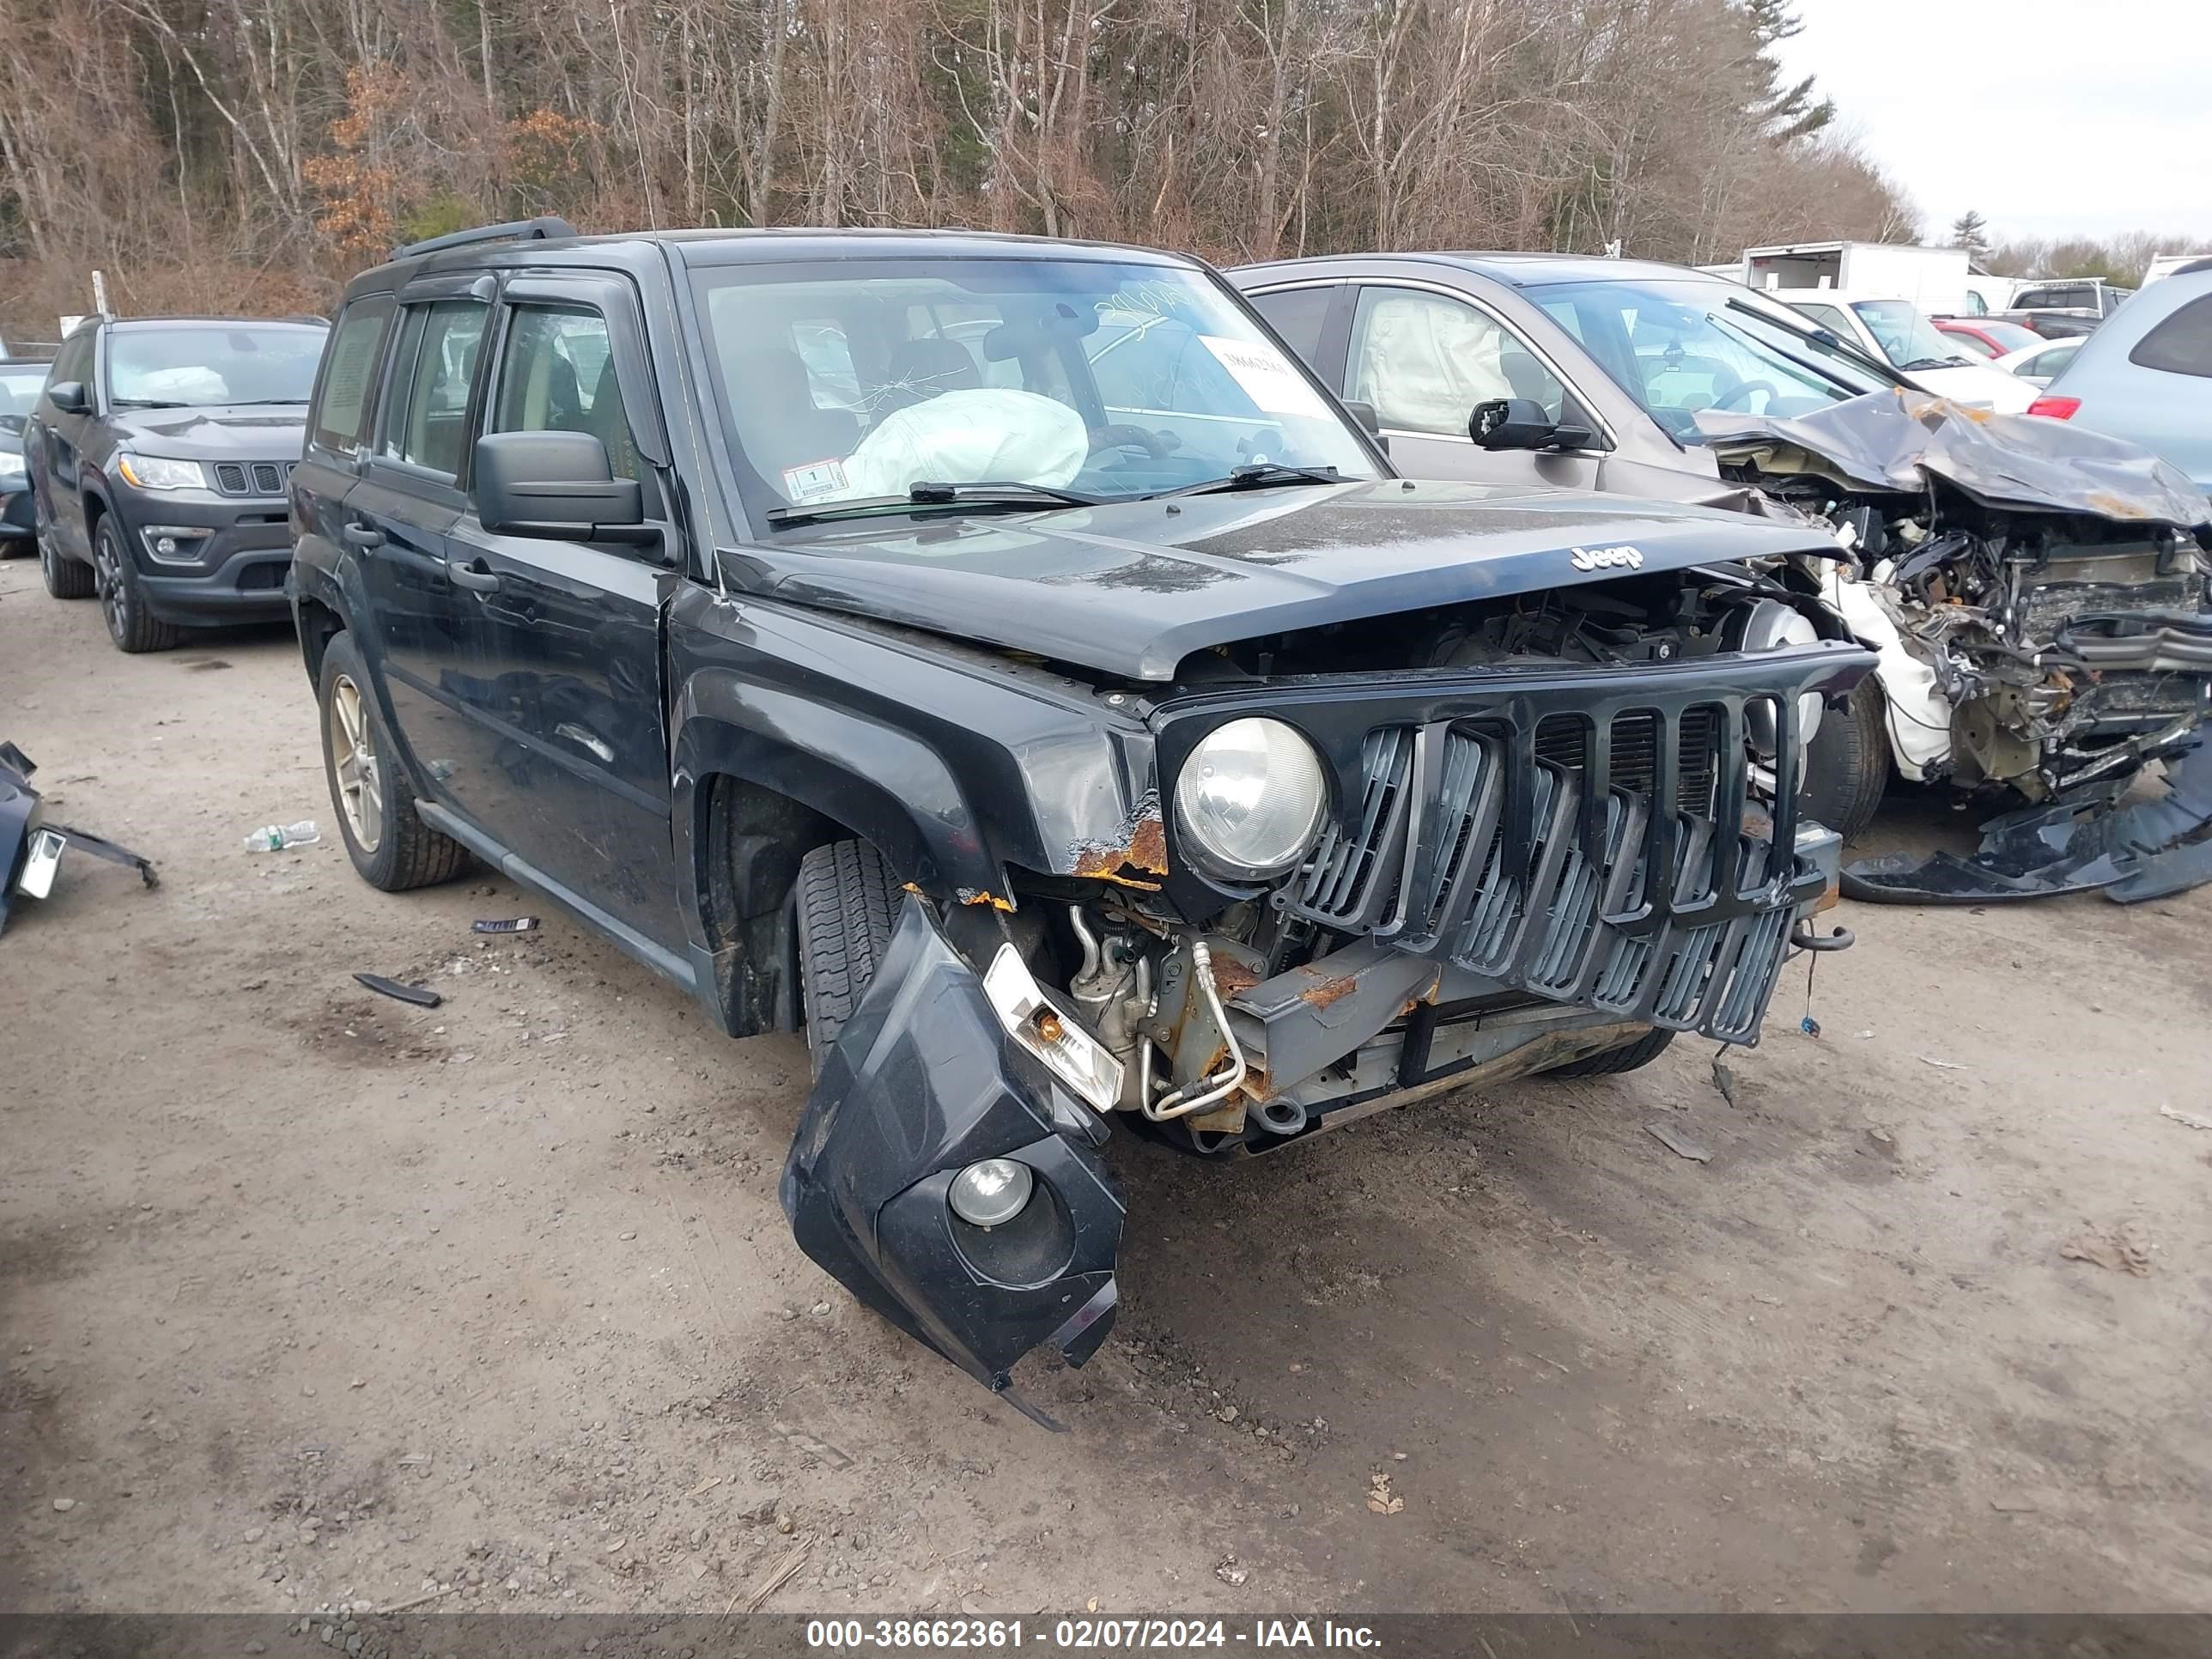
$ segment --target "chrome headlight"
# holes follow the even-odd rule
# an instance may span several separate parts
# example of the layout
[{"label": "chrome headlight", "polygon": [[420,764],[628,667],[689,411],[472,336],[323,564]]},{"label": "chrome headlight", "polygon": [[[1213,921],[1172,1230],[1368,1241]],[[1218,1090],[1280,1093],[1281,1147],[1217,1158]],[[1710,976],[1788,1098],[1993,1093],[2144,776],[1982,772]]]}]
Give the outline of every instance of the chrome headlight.
[{"label": "chrome headlight", "polygon": [[1310,744],[1290,725],[1269,718],[1243,718],[1226,723],[1208,734],[1184,761],[1173,796],[1181,840],[1200,864],[1217,875],[1237,880],[1261,879],[1285,873],[1303,860],[1319,834],[1328,800],[1322,763]]},{"label": "chrome headlight", "polygon": [[126,482],[137,488],[152,490],[207,489],[207,477],[201,462],[140,455],[118,451],[113,459],[118,471]]}]

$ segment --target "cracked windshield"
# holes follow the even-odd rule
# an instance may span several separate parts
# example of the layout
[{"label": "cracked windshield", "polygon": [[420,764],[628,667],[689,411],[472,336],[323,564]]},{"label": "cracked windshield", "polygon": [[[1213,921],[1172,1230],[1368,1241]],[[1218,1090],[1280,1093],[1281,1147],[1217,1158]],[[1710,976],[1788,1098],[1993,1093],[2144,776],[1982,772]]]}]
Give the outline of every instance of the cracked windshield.
[{"label": "cracked windshield", "polygon": [[751,476],[741,481],[767,507],[815,513],[838,503],[890,502],[902,506],[917,483],[1012,484],[1079,501],[1131,498],[1224,478],[1239,467],[1333,468],[1349,480],[1378,476],[1365,447],[1298,368],[1229,300],[1196,274],[1147,264],[942,259],[818,266],[781,265],[703,272],[698,281],[721,408]]}]

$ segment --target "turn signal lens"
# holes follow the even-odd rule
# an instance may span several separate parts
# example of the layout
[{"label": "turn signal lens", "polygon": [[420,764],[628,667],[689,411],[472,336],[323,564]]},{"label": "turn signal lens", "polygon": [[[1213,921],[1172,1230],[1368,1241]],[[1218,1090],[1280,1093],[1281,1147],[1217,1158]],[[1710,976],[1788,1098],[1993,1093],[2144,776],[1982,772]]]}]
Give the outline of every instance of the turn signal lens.
[{"label": "turn signal lens", "polygon": [[2034,399],[2025,412],[2031,416],[2039,416],[2061,420],[2069,420],[2079,410],[2081,400],[2076,398],[2045,395]]}]

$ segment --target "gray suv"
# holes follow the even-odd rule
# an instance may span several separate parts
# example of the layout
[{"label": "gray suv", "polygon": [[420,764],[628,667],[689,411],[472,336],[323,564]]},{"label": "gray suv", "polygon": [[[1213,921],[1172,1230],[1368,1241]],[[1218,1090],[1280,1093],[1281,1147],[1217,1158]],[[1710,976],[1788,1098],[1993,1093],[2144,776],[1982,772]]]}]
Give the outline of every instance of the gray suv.
[{"label": "gray suv", "polygon": [[286,492],[303,446],[305,410],[327,330],[319,319],[286,321],[171,318],[88,322],[64,341],[21,438],[45,585],[57,599],[100,596],[112,641],[125,653],[164,649],[177,643],[181,627],[283,618],[289,613],[283,589],[291,544]]}]

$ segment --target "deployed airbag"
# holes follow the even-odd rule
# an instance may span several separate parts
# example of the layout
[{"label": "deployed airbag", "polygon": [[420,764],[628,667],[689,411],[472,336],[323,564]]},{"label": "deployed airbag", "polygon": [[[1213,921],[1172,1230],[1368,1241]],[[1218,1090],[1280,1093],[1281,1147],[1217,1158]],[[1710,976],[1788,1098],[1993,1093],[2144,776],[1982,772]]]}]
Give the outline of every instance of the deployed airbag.
[{"label": "deployed airbag", "polygon": [[842,463],[845,488],[815,500],[904,495],[916,482],[1019,482],[1056,487],[1067,484],[1084,466],[1089,453],[1089,434],[1082,416],[1066,404],[1040,394],[1014,389],[985,388],[948,392],[888,415]]}]

